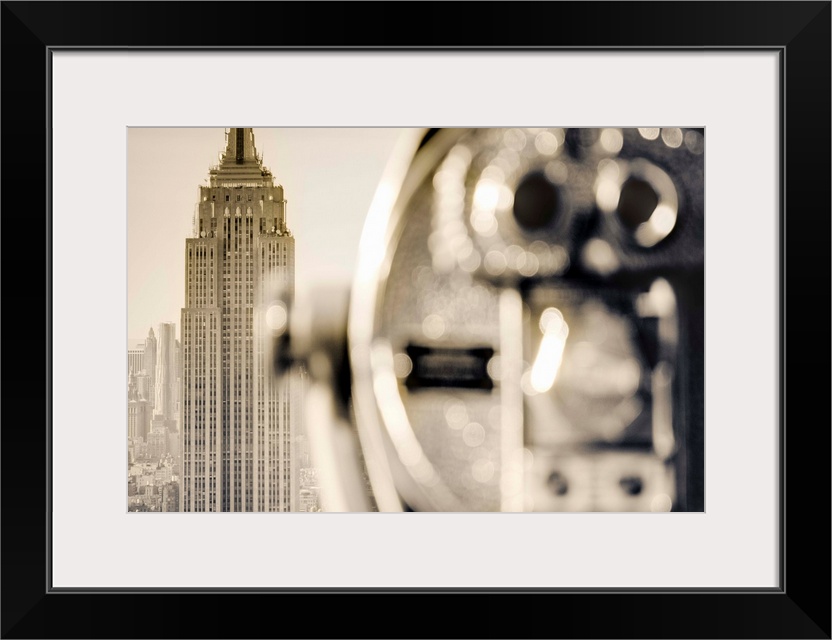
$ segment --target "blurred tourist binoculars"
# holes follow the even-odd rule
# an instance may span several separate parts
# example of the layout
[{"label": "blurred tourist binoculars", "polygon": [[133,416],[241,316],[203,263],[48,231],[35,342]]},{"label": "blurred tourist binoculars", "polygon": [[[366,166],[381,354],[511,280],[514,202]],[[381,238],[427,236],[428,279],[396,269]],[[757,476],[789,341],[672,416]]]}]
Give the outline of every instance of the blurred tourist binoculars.
[{"label": "blurred tourist binoculars", "polygon": [[287,316],[275,330],[275,369],[279,376],[302,370],[305,381],[304,421],[326,511],[658,512],[703,510],[704,320],[704,129],[691,128],[494,128],[407,130],[391,158],[366,219],[352,290],[320,290],[283,301]]}]

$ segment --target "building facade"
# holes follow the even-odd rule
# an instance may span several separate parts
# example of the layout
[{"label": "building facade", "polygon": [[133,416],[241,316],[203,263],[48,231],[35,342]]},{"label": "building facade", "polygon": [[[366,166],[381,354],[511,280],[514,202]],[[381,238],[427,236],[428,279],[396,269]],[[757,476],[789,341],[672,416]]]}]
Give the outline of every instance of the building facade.
[{"label": "building facade", "polygon": [[147,400],[141,397],[138,392],[135,374],[131,372],[128,385],[128,438],[146,440],[150,429],[152,408]]},{"label": "building facade", "polygon": [[293,418],[290,412],[290,384],[277,384],[272,371],[272,337],[264,326],[265,313],[278,291],[294,292],[294,239],[287,227],[285,194],[256,151],[253,131],[249,128],[233,128],[228,131],[226,147],[219,165],[210,169],[207,186],[200,187],[194,219],[193,237],[185,240],[185,304],[181,316],[181,461],[180,511],[294,511],[298,494],[292,466]]},{"label": "building facade", "polygon": [[139,382],[139,388],[140,394],[153,405],[155,402],[155,381],[157,358],[157,341],[152,327],[151,326],[144,344],[143,370],[142,375],[143,380]]},{"label": "building facade", "polygon": [[159,324],[159,335],[155,347],[154,415],[163,417],[167,421],[176,421],[177,417],[176,407],[177,391],[176,348],[176,326],[174,322],[164,322]]},{"label": "building facade", "polygon": [[153,329],[151,327],[145,342],[135,342],[128,347],[128,378],[135,387],[139,398],[146,400],[151,410],[154,408],[155,398],[156,354],[157,343]]},{"label": "building facade", "polygon": [[128,347],[128,378],[132,375],[139,375],[145,370],[145,343],[138,343]]}]

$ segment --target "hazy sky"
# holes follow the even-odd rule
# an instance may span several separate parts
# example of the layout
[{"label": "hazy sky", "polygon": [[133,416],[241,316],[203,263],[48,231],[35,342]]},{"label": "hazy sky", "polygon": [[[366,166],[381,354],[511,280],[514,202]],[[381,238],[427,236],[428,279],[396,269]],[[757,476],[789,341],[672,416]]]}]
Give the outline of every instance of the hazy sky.
[{"label": "hazy sky", "polygon": [[[401,129],[318,128],[270,129],[254,128],[255,145],[265,164],[285,190],[288,226],[296,238],[296,289],[321,281],[351,281],[364,219],[383,171]],[[128,128],[128,339],[143,339],[150,327],[165,321],[176,321],[179,336],[180,313],[184,300],[184,264],[185,238],[192,237],[193,219],[199,187],[208,176],[209,167],[218,163],[218,156],[225,148],[224,130],[203,128]]]}]

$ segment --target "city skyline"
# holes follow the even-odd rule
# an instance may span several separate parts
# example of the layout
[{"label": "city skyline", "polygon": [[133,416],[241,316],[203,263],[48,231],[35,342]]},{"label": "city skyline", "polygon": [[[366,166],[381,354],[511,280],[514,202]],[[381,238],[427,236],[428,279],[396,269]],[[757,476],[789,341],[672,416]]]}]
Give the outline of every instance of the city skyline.
[{"label": "city skyline", "polygon": [[[351,283],[362,226],[378,182],[401,129],[363,128],[253,128],[259,154],[289,195],[287,205],[299,246],[296,268],[296,286],[304,289],[320,282]],[[205,183],[208,167],[216,164],[225,147],[224,128],[128,128],[128,323],[127,332],[128,346],[143,340],[149,329],[165,322],[176,322],[178,332],[184,292],[184,256],[180,240],[191,234],[198,191]]]},{"label": "city skyline", "polygon": [[[174,312],[148,312],[145,297],[129,295],[129,318],[146,318],[138,327],[145,338],[128,335],[128,511],[319,511],[321,492],[302,421],[305,374],[300,371],[278,382],[272,371],[273,338],[265,322],[280,290],[292,297],[295,289],[295,227],[282,177],[270,170],[253,128],[209,129],[223,149],[215,161],[201,167],[204,178],[190,204],[191,215],[167,216],[172,201],[166,189],[155,190],[150,177],[162,170],[170,179],[169,162],[193,163],[198,152],[184,140],[195,131],[176,129],[144,131],[156,152],[130,166],[130,201],[152,202],[159,216],[147,216],[148,208],[139,206],[129,210],[129,275],[147,273],[147,267],[162,274],[165,286],[154,288],[153,277],[140,284],[153,292],[151,308],[163,308],[165,292],[172,292],[180,316],[167,320]],[[308,226],[320,233],[306,243],[318,274],[334,273],[348,287],[363,220],[389,153],[370,154],[371,180],[364,177],[368,164],[359,160],[342,172],[346,190],[327,174],[328,162],[346,166],[332,139],[350,140],[353,155],[359,130],[304,130],[312,149],[333,151],[333,159],[321,162],[315,175],[305,175],[303,180],[339,201],[334,214]],[[163,243],[184,218],[190,223],[179,237],[179,250],[172,251]],[[398,137],[387,132],[379,139],[385,144]],[[182,288],[177,296],[176,275],[182,275]],[[326,238],[327,231],[338,238],[335,242]]]},{"label": "city skyline", "polygon": [[180,346],[175,337],[175,323],[158,323],[156,332],[151,326],[144,341],[128,350],[128,408],[127,450],[128,466],[127,501],[128,511],[151,511],[174,512],[179,510],[179,420],[181,367]]}]

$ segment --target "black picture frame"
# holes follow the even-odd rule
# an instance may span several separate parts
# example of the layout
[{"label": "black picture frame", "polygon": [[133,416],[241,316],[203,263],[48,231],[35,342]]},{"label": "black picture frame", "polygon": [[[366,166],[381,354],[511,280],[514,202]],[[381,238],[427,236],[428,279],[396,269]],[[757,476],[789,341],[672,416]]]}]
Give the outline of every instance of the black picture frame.
[{"label": "black picture frame", "polygon": [[[830,2],[715,2],[441,3],[351,3],[2,2],[2,206],[2,453],[1,632],[3,638],[198,637],[495,637],[830,638],[830,376]],[[781,367],[780,586],[774,589],[444,590],[168,590],[52,589],[48,554],[51,526],[49,487],[61,479],[51,476],[51,389],[61,382],[51,377],[51,327],[62,320],[51,315],[50,54],[59,49],[98,50],[141,48],[207,50],[219,47],[302,49],[613,49],[773,50],[779,52],[781,81],[780,356]],[[257,16],[239,29],[230,28],[221,15]],[[255,28],[268,23],[282,25],[276,30]]]}]

